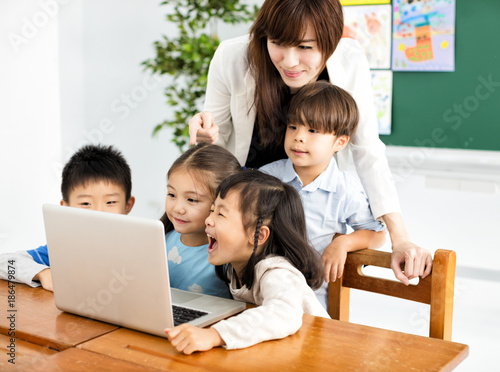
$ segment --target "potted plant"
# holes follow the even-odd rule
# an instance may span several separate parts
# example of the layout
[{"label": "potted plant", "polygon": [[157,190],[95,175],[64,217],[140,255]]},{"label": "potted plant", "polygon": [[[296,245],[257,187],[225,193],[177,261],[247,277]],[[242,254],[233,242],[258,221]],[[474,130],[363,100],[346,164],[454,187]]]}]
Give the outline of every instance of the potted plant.
[{"label": "potted plant", "polygon": [[173,117],[165,120],[154,127],[153,136],[166,127],[173,128],[173,141],[181,151],[185,151],[189,145],[188,122],[193,115],[200,111],[206,89],[208,69],[211,60],[220,41],[217,35],[217,26],[218,22],[233,24],[252,21],[255,17],[257,10],[256,6],[251,8],[240,0],[168,0],[160,4],[169,6],[173,10],[166,15],[167,21],[177,24],[178,35],[174,37],[163,35],[161,40],[154,42],[156,56],[143,62],[143,66],[154,73],[171,75],[173,78],[165,89],[166,103],[175,108]]}]

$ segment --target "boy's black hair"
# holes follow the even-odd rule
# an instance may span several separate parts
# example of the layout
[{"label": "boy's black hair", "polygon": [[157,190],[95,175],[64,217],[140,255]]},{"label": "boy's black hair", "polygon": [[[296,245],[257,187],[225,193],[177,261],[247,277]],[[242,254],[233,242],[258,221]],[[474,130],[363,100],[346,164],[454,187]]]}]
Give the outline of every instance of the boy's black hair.
[{"label": "boy's black hair", "polygon": [[[242,273],[241,283],[250,289],[254,281],[254,267],[260,261],[270,255],[283,256],[303,274],[309,286],[314,289],[319,288],[323,281],[323,272],[318,252],[308,243],[305,218],[302,204],[299,194],[294,188],[275,177],[256,170],[245,170],[229,177],[220,184],[215,194],[223,200],[229,192],[236,192],[243,221],[243,225],[246,231],[255,230],[255,242],[254,251]],[[256,254],[258,236],[262,225],[269,227],[270,234],[260,254]],[[216,266],[216,273],[224,282],[229,282],[227,271],[230,265],[224,265]]]},{"label": "boy's black hair", "polygon": [[61,192],[64,202],[69,203],[69,195],[74,188],[92,182],[107,181],[123,187],[127,202],[131,196],[132,183],[130,167],[121,153],[112,146],[96,145],[85,145],[74,154],[65,165],[62,174]]}]

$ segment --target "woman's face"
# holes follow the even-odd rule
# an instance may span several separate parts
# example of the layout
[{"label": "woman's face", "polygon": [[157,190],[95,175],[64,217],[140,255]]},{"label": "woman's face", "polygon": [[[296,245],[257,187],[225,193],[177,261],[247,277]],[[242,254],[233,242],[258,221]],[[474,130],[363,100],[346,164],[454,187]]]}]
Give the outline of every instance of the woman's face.
[{"label": "woman's face", "polygon": [[283,46],[271,39],[267,39],[267,44],[269,55],[272,61],[286,85],[290,88],[291,92],[293,93],[306,84],[312,81],[315,81],[320,73],[323,66],[323,55],[319,49],[313,28],[308,25],[306,34],[298,46],[288,47]]}]

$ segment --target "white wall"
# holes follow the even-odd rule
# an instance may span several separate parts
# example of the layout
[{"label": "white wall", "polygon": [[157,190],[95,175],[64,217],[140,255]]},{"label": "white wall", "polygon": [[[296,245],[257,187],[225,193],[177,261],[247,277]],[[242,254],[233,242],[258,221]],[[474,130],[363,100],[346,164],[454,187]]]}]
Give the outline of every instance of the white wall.
[{"label": "white wall", "polygon": [[496,230],[500,225],[500,153],[487,151],[407,148],[401,147],[388,147],[387,153],[398,191],[406,224],[414,241],[421,246],[433,251],[440,248],[455,250],[457,254],[457,275],[464,275],[484,279],[500,281],[500,271],[497,264],[500,259],[500,239]]},{"label": "white wall", "polygon": [[144,73],[141,61],[154,56],[152,43],[160,38],[162,34],[176,31],[172,26],[168,26],[164,19],[164,12],[157,1],[133,2],[109,1],[103,2],[74,1],[67,5],[66,11],[60,14],[60,42],[62,127],[63,157],[64,161],[85,142],[112,144],[122,151],[132,168],[133,182],[133,192],[137,200],[132,214],[155,218],[161,216],[165,192],[165,175],[170,165],[180,153],[170,141],[169,131],[161,132],[159,138],[151,138],[153,127],[169,116],[170,110],[164,103],[163,88],[169,78]]},{"label": "white wall", "polygon": [[29,0],[23,2],[7,1],[0,2],[0,187],[0,249],[31,248],[35,245],[43,242],[43,223],[41,215],[41,203],[46,202],[57,202],[59,198],[59,180],[53,169],[53,164],[60,163],[61,151],[61,131],[58,62],[58,27],[56,17],[49,15],[40,8],[37,1]]},{"label": "white wall", "polygon": [[58,203],[60,199],[60,172],[64,163],[83,144],[100,142],[114,145],[121,150],[131,165],[133,176],[133,193],[138,199],[132,214],[156,218],[162,213],[166,171],[180,152],[171,144],[168,130],[153,139],[151,133],[155,125],[165,118],[169,110],[164,103],[162,88],[166,83],[164,78],[154,78],[144,72],[139,62],[153,56],[152,42],[168,31],[159,1],[138,1],[132,2],[108,1],[103,4],[98,2],[39,0],[38,1],[0,2],[0,53],[1,57],[0,80],[0,129],[1,180],[0,185],[0,250],[30,249],[46,242],[40,208],[43,203]]}]

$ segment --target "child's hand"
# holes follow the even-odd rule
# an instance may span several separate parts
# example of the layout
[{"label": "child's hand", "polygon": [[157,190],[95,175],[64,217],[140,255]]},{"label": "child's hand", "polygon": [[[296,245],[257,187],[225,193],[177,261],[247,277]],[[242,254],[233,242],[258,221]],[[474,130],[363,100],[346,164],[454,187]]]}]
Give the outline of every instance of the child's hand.
[{"label": "child's hand", "polygon": [[166,329],[165,331],[171,344],[180,352],[186,354],[190,354],[196,351],[204,351],[209,350],[215,347],[224,345],[224,343],[218,332],[212,328],[208,328],[202,329],[190,324],[184,324],[170,329]]},{"label": "child's hand", "polygon": [[41,271],[33,277],[33,280],[41,281],[40,282],[43,288],[49,291],[53,292],[53,287],[51,273],[50,267]]},{"label": "child's hand", "polygon": [[324,270],[325,282],[335,282],[337,278],[339,278],[342,276],[347,255],[348,250],[347,250],[345,245],[341,244],[341,237],[338,237],[329,244],[325,249],[322,255],[322,259]]},{"label": "child's hand", "polygon": [[325,271],[325,280],[327,283],[330,281],[334,282],[337,278],[341,278],[348,252],[354,251],[367,248],[379,248],[385,241],[385,231],[376,232],[371,230],[366,230],[360,229],[346,235],[340,234],[336,234],[333,238],[332,242],[326,247],[322,257],[322,259]]}]

